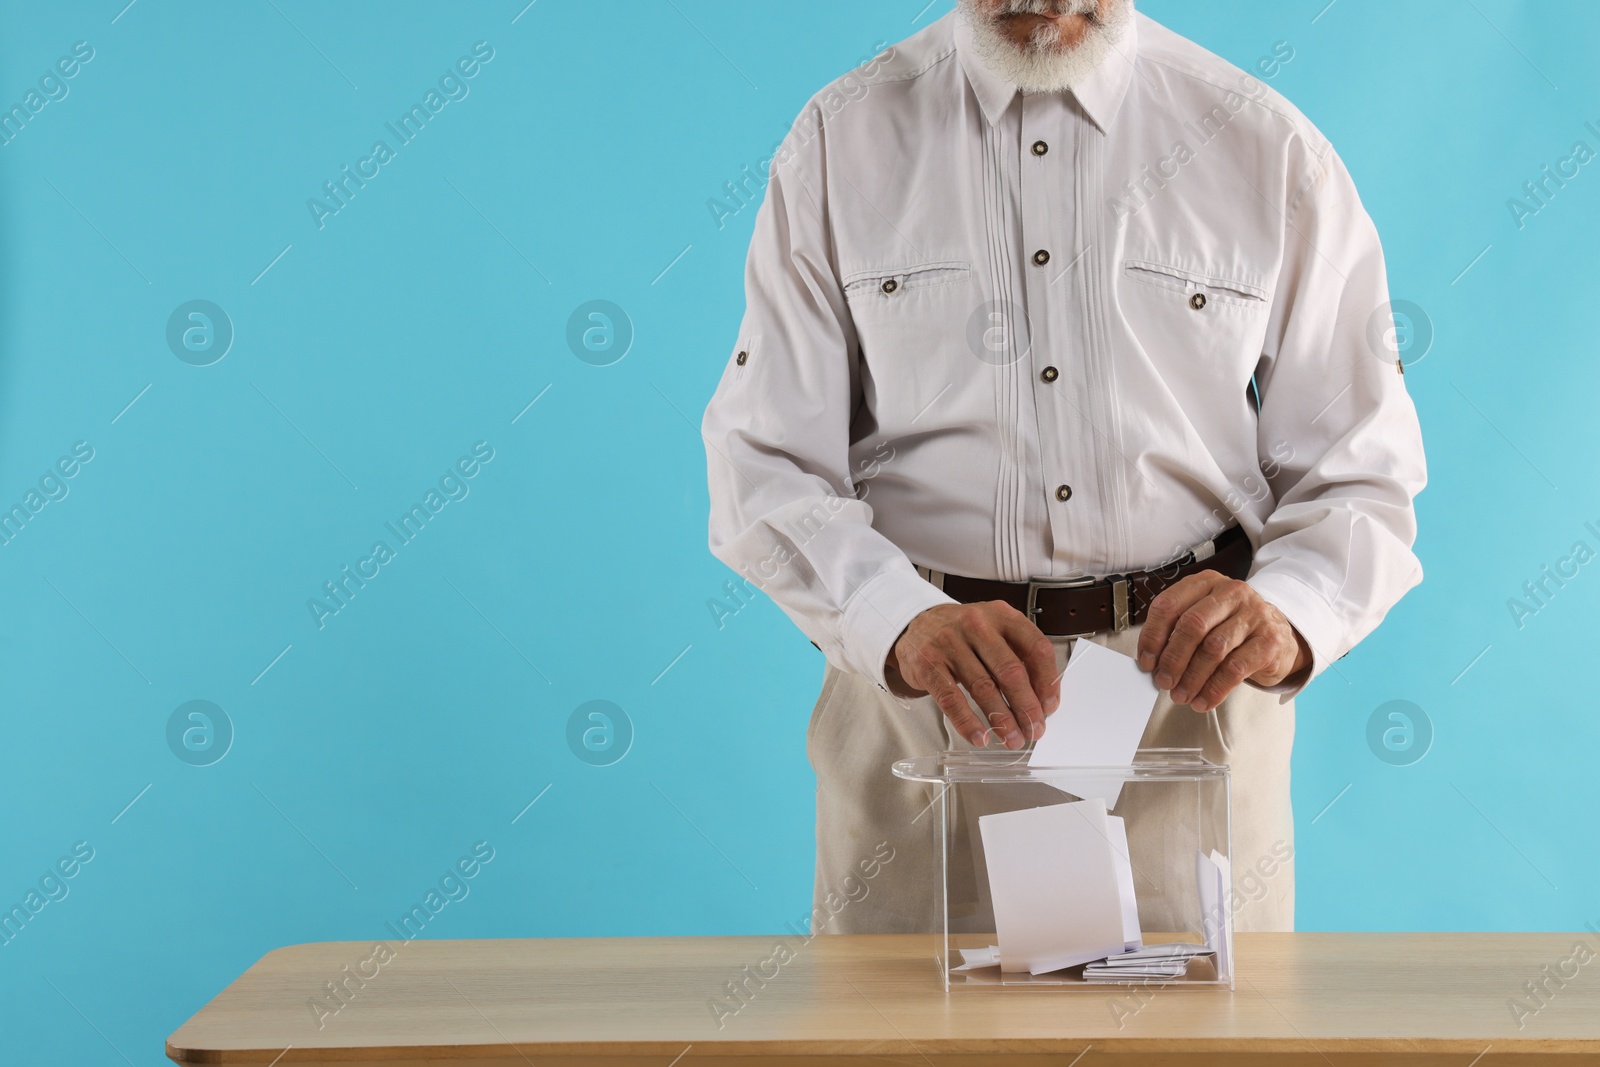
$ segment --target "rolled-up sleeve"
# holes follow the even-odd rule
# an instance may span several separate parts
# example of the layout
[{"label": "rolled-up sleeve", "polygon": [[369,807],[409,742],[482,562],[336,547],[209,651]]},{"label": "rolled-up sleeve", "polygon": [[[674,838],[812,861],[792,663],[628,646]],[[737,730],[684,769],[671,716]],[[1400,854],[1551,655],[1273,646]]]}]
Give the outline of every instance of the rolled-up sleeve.
[{"label": "rolled-up sleeve", "polygon": [[887,686],[885,662],[898,636],[919,612],[953,600],[921,578],[903,551],[872,527],[872,508],[857,496],[857,481],[871,470],[851,468],[850,425],[861,400],[857,363],[857,340],[831,250],[822,166],[824,133],[802,146],[791,132],[772,167],[764,199],[757,214],[745,272],[746,309],[727,366],[703,417],[710,500],[709,543],[714,555],[763,590],[836,665]]},{"label": "rolled-up sleeve", "polygon": [[1257,381],[1260,400],[1257,446],[1276,501],[1262,529],[1250,585],[1282,611],[1311,647],[1311,672],[1271,691],[1291,695],[1376,628],[1393,605],[1422,579],[1422,568],[1412,549],[1417,531],[1413,500],[1427,482],[1420,427],[1389,337],[1393,326],[1381,242],[1345,167],[1332,148],[1324,146],[1285,215],[1285,252]]}]

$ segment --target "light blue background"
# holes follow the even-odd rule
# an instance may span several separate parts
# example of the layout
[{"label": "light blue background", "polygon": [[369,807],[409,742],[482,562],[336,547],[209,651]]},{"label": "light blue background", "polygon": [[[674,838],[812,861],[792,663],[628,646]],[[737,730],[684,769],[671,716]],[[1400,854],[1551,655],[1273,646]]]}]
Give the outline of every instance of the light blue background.
[{"label": "light blue background", "polygon": [[[806,98],[828,80],[949,9],[949,0],[818,0],[754,5],[713,0],[537,0],[447,5],[95,0],[76,4],[3,4],[0,99],[8,107],[80,39],[96,56],[0,155],[0,504],[11,505],[78,439],[96,456],[0,555],[1,905],[15,902],[77,840],[96,856],[0,955],[0,1045],[9,1061],[160,1064],[163,1038],[265,951],[294,942],[379,938],[475,841],[488,840],[496,857],[428,927],[430,938],[757,933],[804,921],[811,903],[813,785],[802,742],[823,661],[766,600],[716,626],[707,605],[730,575],[705,549],[706,490],[697,421],[734,341],[753,206],[717,228],[706,202],[773,148]],[[1593,839],[1594,646],[1600,563],[1590,564],[1519,630],[1505,602],[1599,524],[1594,307],[1600,164],[1591,164],[1519,232],[1505,202],[1600,122],[1599,7],[1585,0],[1265,0],[1225,3],[1143,0],[1142,9],[1245,68],[1287,41],[1295,57],[1271,80],[1333,138],[1386,241],[1393,294],[1428,310],[1437,339],[1406,377],[1425,426],[1432,480],[1419,505],[1425,584],[1302,698],[1294,765],[1302,929],[1576,929],[1600,918]],[[305,204],[480,39],[496,52],[456,101],[320,231]],[[496,458],[320,632],[305,604],[480,439]],[[230,354],[208,368],[180,362],[163,338],[172,309],[196,297],[220,303],[237,329]],[[604,368],[580,362],[564,342],[569,313],[598,297],[624,306],[637,333],[627,358]],[[237,729],[225,759],[197,769],[167,749],[167,717],[191,698],[217,702]],[[1367,748],[1367,717],[1392,698],[1422,706],[1437,735],[1420,763],[1390,767]],[[624,707],[636,736],[620,763],[594,768],[567,747],[567,716],[593,698]]]}]

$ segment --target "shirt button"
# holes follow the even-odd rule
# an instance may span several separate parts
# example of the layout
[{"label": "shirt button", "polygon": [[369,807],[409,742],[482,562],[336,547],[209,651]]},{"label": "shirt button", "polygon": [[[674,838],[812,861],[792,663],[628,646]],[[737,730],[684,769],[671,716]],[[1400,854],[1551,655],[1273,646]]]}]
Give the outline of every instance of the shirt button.
[{"label": "shirt button", "polygon": [[1196,311],[1203,309],[1206,305],[1207,299],[1204,293],[1196,292],[1189,299],[1189,306]]},{"label": "shirt button", "polygon": [[1063,484],[1057,487],[1055,491],[1056,498],[1060,501],[1064,502],[1070,500],[1073,491],[1070,485]]},{"label": "shirt button", "polygon": [[1041,139],[1032,144],[1032,153],[1036,156],[1044,156],[1049,150],[1047,143]]},{"label": "shirt button", "polygon": [[1032,258],[1034,263],[1041,266],[1047,264],[1050,259],[1050,254],[1047,250],[1041,249],[1034,253]]},{"label": "shirt button", "polygon": [[892,294],[897,291],[898,287],[897,281],[891,278],[884,281],[881,287],[882,292],[886,294]]},{"label": "shirt button", "polygon": [[746,364],[748,357],[747,351],[739,351],[736,357],[736,364],[742,366]]},{"label": "shirt button", "polygon": [[1041,379],[1047,383],[1053,383],[1060,376],[1057,368],[1050,366],[1043,369],[1041,373]]}]

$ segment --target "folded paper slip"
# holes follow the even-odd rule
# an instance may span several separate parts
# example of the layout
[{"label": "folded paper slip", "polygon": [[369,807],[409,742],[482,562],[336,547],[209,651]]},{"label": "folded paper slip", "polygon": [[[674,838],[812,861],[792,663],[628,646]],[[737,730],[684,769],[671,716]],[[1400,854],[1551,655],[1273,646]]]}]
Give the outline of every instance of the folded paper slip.
[{"label": "folded paper slip", "polygon": [[999,949],[996,945],[982,948],[958,949],[962,957],[962,963],[950,969],[956,971],[964,971],[1000,965]]},{"label": "folded paper slip", "polygon": [[1179,966],[1163,969],[1154,969],[1136,970],[1128,968],[1108,969],[1085,968],[1083,976],[1085,982],[1115,982],[1161,980],[1173,980],[1183,978],[1187,970],[1187,963]]},{"label": "folded paper slip", "polygon": [[1146,946],[1142,949],[1109,956],[1103,962],[1105,966],[1134,966],[1154,962],[1177,960],[1186,960],[1193,957],[1214,954],[1216,950],[1205,945],[1189,943],[1169,943]]}]

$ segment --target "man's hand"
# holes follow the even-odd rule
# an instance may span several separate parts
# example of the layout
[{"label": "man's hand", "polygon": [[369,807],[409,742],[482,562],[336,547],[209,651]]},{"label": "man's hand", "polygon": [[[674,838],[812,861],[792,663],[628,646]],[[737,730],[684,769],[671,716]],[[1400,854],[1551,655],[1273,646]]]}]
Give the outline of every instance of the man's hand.
[{"label": "man's hand", "polygon": [[1052,643],[1024,614],[1003,601],[935,606],[917,615],[895,643],[887,661],[887,673],[891,684],[902,679],[907,691],[901,695],[930,694],[958,732],[977,748],[987,744],[987,729],[972,712],[961,687],[965,687],[1009,749],[1016,749],[1043,734],[1045,716],[1055,711],[1059,701],[1059,680]]},{"label": "man's hand", "polygon": [[1142,670],[1154,670],[1154,684],[1170,693],[1176,704],[1188,704],[1200,713],[1212,709],[1242,682],[1273,686],[1306,668],[1311,662],[1310,648],[1278,608],[1267,602],[1250,585],[1210,570],[1190,575],[1159,594],[1151,604],[1139,641],[1137,660]]}]

